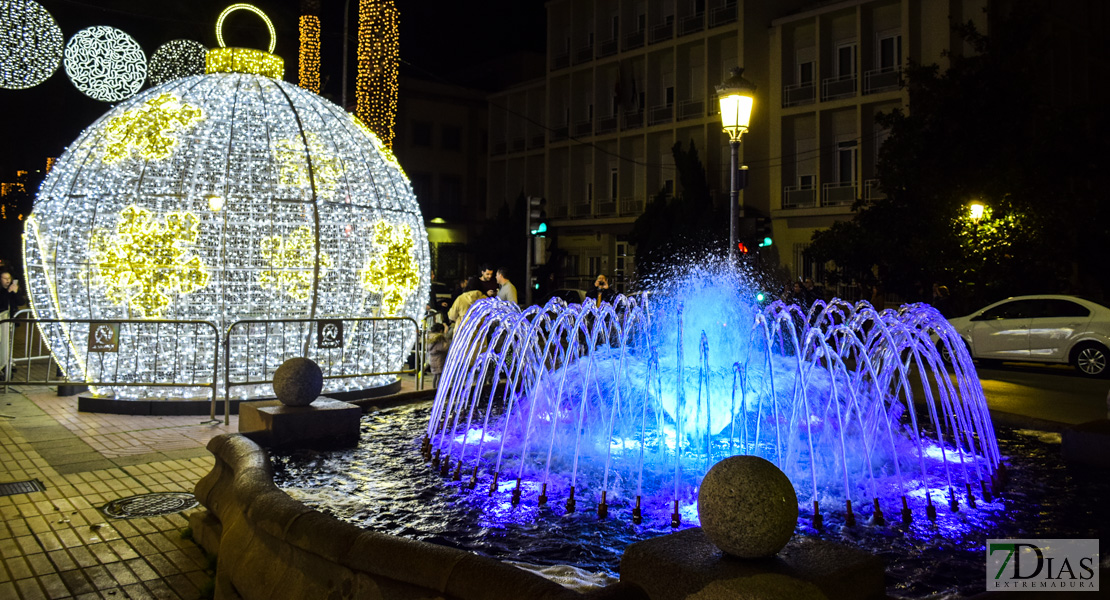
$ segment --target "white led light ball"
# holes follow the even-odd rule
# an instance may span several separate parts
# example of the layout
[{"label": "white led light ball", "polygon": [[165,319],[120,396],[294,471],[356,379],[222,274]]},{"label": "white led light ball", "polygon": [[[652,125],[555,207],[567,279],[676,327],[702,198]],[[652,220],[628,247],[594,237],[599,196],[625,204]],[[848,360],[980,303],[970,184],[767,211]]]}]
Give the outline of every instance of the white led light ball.
[{"label": "white led light ball", "polygon": [[41,5],[30,0],[0,0],[0,88],[11,89],[24,89],[38,85],[50,77],[57,69],[61,62],[63,47],[63,35],[50,13]]},{"label": "white led light ball", "polygon": [[[218,73],[181,78],[145,91],[113,108],[79,136],[59,159],[42,186],[25,231],[25,262],[31,303],[37,317],[69,319],[183,319],[215,322],[221,337],[235,320],[401,316],[420,319],[428,297],[429,251],[422,218],[410,184],[396,160],[373,135],[338,106],[292,84],[254,74]],[[212,381],[213,334],[198,342],[169,328],[140,334],[122,326],[118,353],[90,353],[88,323],[44,325],[44,334],[56,359],[73,380],[147,382]],[[319,354],[315,332],[301,324],[285,337],[238,329],[231,339],[229,360],[234,381],[267,379],[291,352],[312,358],[330,375],[399,371],[417,335],[409,321],[358,325],[346,321],[342,348]],[[93,391],[122,397],[207,395],[207,389],[100,386]],[[325,379],[325,391],[372,388],[393,382],[396,376]],[[271,386],[232,387],[233,398],[268,396]],[[220,349],[219,382],[223,379],[224,351]]]},{"label": "white led light ball", "polygon": [[205,55],[207,51],[204,45],[193,40],[177,39],[165,43],[154,52],[151,58],[149,68],[149,82],[152,87],[177,79],[193,75],[201,75],[205,73]]},{"label": "white led light ball", "polygon": [[132,37],[117,29],[105,26],[94,26],[80,31],[69,40],[64,51],[64,66],[68,77],[77,89],[91,98],[106,102],[118,102],[133,96],[142,86],[146,79],[147,71],[146,57],[141,47]]}]

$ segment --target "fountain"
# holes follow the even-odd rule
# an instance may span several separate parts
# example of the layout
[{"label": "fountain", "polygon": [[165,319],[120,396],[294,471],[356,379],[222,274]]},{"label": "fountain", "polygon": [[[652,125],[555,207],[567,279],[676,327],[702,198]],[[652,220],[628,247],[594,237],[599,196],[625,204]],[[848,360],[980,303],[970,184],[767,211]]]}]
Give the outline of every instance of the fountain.
[{"label": "fountain", "polygon": [[669,520],[672,527],[696,520],[696,488],[713,463],[736,454],[756,455],[771,461],[789,476],[815,528],[822,528],[822,507],[834,506],[851,526],[858,511],[880,525],[892,508],[908,523],[916,512],[935,521],[938,503],[956,511],[990,498],[1002,461],[983,393],[962,340],[937,311],[922,303],[879,312],[866,302],[818,301],[808,310],[778,301],[760,307],[748,276],[715,263],[689,271],[659,289],[607,303],[594,301],[568,305],[559,300],[523,309],[492,298],[475,304],[457,331],[433,407],[422,449],[432,466],[476,493],[487,493],[512,505],[558,498],[567,514],[587,502],[602,517],[619,515],[633,522]]}]

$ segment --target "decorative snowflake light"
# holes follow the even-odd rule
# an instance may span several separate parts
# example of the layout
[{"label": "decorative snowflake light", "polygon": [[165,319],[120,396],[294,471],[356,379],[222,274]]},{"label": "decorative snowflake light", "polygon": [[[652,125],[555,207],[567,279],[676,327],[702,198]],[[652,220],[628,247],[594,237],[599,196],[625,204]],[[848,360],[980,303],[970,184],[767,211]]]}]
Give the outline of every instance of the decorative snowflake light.
[{"label": "decorative snowflake light", "polygon": [[78,90],[94,99],[106,102],[118,102],[131,97],[141,88],[146,79],[147,71],[146,57],[140,45],[123,31],[108,26],[95,26],[80,31],[69,40],[64,50],[64,64],[67,75]]},{"label": "decorative snowflake light", "polygon": [[[423,222],[412,188],[396,160],[378,150],[381,144],[340,107],[296,85],[256,74],[219,72],[181,78],[142,92],[111,109],[71,144],[44,181],[27,224],[24,251],[31,306],[39,318],[103,319],[152,318],[211,321],[222,333],[238,320],[365,317],[391,314],[420,319],[428,292],[429,252]],[[57,324],[42,328],[56,357],[75,357],[73,361],[58,360],[75,379],[143,382],[212,381],[212,364],[185,358],[171,363],[142,360],[167,347],[187,346],[171,338],[120,332],[119,353],[89,356],[86,324]],[[335,368],[346,375],[399,370],[416,336],[411,325],[381,323],[346,329]],[[230,365],[248,365],[247,355],[268,357],[271,372],[281,361],[287,340],[260,339],[241,329],[230,338]],[[93,392],[123,397],[207,395],[203,388],[99,386]],[[326,379],[325,390],[363,389],[393,383],[391,376]],[[266,385],[254,389],[232,388],[236,397],[272,394]],[[256,380],[272,373],[249,373]]]},{"label": "decorative snowflake light", "polygon": [[0,88],[13,89],[24,89],[38,85],[50,77],[60,65],[63,51],[63,35],[50,13],[38,3],[30,0],[0,0]]},{"label": "decorative snowflake light", "polygon": [[207,50],[203,44],[192,40],[184,39],[177,39],[165,43],[156,50],[151,57],[149,68],[149,84],[154,87],[173,80],[192,75],[200,75],[205,73],[205,57]]}]

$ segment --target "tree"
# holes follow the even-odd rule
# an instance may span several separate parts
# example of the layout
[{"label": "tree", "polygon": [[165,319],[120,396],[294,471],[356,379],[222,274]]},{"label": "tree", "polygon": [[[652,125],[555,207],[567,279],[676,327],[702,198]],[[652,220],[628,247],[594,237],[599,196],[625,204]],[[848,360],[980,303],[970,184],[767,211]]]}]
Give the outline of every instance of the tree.
[{"label": "tree", "polygon": [[[877,175],[886,198],[868,206],[857,203],[855,218],[814,234],[808,254],[819,261],[832,261],[855,279],[880,278],[888,290],[910,298],[918,285],[937,281],[948,284],[969,306],[1017,293],[1067,290],[1103,294],[1110,279],[1103,259],[1110,236],[1106,226],[1107,208],[1094,194],[1097,170],[1108,158],[1106,113],[1093,107],[1052,105],[1052,95],[1038,86],[1038,63],[1046,42],[1045,14],[1033,4],[1019,4],[992,24],[991,36],[980,34],[971,23],[955,28],[975,52],[967,56],[951,56],[951,66],[942,73],[937,65],[910,64],[904,74],[909,94],[909,112],[897,109],[876,116],[878,125],[891,133],[880,150]],[[979,221],[971,221],[966,208],[973,199],[985,203],[990,209]]]},{"label": "tree", "polygon": [[727,206],[715,206],[709,190],[704,167],[699,158],[694,142],[690,141],[688,150],[683,150],[681,142],[676,142],[672,148],[680,189],[679,193],[669,198],[665,190],[660,190],[633,224],[629,239],[637,248],[637,276],[642,281],[649,281],[667,272],[670,266],[683,259],[703,255],[708,252],[719,252],[727,245],[728,229]]}]

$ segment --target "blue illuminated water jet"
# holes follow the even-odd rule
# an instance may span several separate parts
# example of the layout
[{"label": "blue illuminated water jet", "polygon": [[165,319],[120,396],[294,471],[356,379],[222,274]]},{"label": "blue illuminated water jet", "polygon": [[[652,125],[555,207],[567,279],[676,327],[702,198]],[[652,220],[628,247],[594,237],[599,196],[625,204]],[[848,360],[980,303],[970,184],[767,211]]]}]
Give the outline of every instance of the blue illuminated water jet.
[{"label": "blue illuminated water jet", "polygon": [[[434,465],[478,492],[502,496],[507,506],[558,500],[566,511],[597,506],[599,513],[628,512],[636,523],[642,518],[694,522],[697,485],[712,464],[732,454],[757,454],[776,464],[793,482],[804,509],[833,505],[852,522],[852,505],[881,522],[881,506],[890,517],[908,519],[916,512],[934,517],[937,503],[954,511],[991,497],[991,483],[1001,459],[982,390],[969,355],[958,335],[935,309],[921,303],[879,312],[866,302],[818,301],[809,310],[779,301],[760,308],[745,276],[717,265],[694,269],[654,291],[613,301],[567,305],[558,299],[525,309],[491,298],[472,306],[453,340],[428,425],[424,449]],[[942,347],[952,359],[942,360]]]}]

